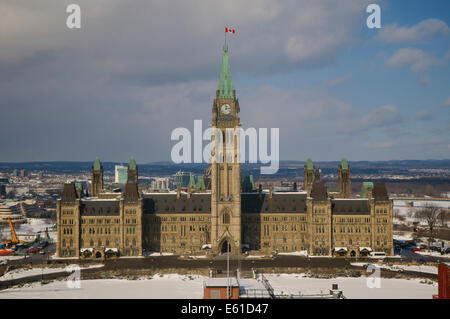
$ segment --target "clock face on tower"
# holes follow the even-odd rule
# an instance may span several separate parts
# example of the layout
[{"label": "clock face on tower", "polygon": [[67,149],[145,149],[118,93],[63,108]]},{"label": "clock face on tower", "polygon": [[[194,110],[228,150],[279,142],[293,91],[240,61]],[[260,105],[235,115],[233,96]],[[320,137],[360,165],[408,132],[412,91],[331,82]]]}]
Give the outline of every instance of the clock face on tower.
[{"label": "clock face on tower", "polygon": [[231,113],[231,106],[228,104],[223,104],[221,107],[221,113],[227,115]]}]

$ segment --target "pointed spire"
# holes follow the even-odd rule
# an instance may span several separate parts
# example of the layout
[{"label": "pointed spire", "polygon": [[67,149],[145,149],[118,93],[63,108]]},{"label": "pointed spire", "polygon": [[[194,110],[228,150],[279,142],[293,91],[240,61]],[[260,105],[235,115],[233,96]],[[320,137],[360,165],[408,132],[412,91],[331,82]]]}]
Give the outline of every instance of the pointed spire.
[{"label": "pointed spire", "polygon": [[309,171],[310,170],[314,169],[314,166],[312,161],[310,157],[309,156],[306,162],[306,167]]},{"label": "pointed spire", "polygon": [[130,158],[129,169],[132,170],[136,170],[136,163],[134,157],[132,157]]},{"label": "pointed spire", "polygon": [[191,175],[190,178],[189,184],[188,186],[192,187],[190,188],[195,188],[196,184],[194,175]]},{"label": "pointed spire", "polygon": [[199,190],[205,190],[206,188],[204,181],[203,176],[198,176],[196,185],[196,189]]},{"label": "pointed spire", "polygon": [[229,62],[228,55],[228,49],[225,45],[223,49],[222,64],[220,76],[218,88],[219,92],[219,98],[233,98],[233,89]]},{"label": "pointed spire", "polygon": [[341,161],[341,168],[344,169],[348,169],[348,163],[346,158],[344,156]]},{"label": "pointed spire", "polygon": [[100,161],[98,157],[96,157],[96,158],[93,165],[93,169],[97,171],[100,170],[101,170],[101,165]]}]

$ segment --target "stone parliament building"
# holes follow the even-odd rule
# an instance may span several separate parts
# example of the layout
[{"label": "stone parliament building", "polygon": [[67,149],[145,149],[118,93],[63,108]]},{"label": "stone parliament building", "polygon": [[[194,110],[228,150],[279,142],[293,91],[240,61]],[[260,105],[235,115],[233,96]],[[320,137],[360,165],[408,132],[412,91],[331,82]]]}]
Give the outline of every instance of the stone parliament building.
[{"label": "stone parliament building", "polygon": [[[393,206],[384,183],[364,183],[360,198],[351,198],[350,167],[344,157],[338,168],[338,192],[330,192],[320,180],[320,172],[309,158],[304,167],[304,191],[276,192],[271,186],[268,190],[256,189],[243,182],[239,160],[235,157],[225,161],[211,163],[209,169],[210,191],[189,186],[186,192],[178,187],[176,191],[163,193],[138,191],[138,167],[132,157],[128,167],[128,180],[121,193],[105,192],[103,185],[103,168],[98,158],[94,162],[91,171],[91,196],[82,196],[73,183],[65,184],[61,198],[57,203],[57,248],[56,253],[58,257],[105,258],[116,256],[141,256],[148,251],[180,254],[196,254],[207,251],[214,255],[229,251],[236,255],[246,251],[256,251],[264,254],[305,251],[313,256],[359,257],[366,256],[371,252],[382,252],[393,256]],[[219,83],[212,109],[212,126],[224,132],[228,128],[240,127],[239,103],[232,85],[227,47],[224,47]],[[222,156],[228,146],[226,139],[217,150],[213,139],[213,151]]]}]

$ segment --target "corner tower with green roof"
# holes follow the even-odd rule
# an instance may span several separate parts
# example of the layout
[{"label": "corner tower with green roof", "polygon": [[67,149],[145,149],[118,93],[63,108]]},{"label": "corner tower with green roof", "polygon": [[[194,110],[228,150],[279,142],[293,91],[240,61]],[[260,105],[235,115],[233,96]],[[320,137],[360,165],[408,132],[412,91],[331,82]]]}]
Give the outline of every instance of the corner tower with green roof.
[{"label": "corner tower with green roof", "polygon": [[314,182],[319,182],[320,180],[320,170],[315,168],[315,167],[310,157],[309,156],[304,166],[304,188],[308,195],[309,196],[311,192]]},{"label": "corner tower with green roof", "polygon": [[350,198],[351,196],[351,187],[350,172],[350,168],[348,164],[347,159],[343,157],[340,164],[338,168],[338,183],[340,195],[341,198]]},{"label": "corner tower with green roof", "polygon": [[134,157],[131,157],[130,160],[127,171],[127,183],[139,184],[138,183],[138,168],[135,161]]},{"label": "corner tower with green roof", "polygon": [[98,195],[102,192],[103,188],[103,168],[98,157],[96,157],[96,158],[91,169],[91,196],[94,197],[98,197]]}]

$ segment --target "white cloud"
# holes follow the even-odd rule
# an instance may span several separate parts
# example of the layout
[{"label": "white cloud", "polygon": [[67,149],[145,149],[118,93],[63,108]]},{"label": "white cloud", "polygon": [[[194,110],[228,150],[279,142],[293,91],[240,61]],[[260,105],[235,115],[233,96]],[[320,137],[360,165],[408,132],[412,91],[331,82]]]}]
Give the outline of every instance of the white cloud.
[{"label": "white cloud", "polygon": [[383,127],[388,126],[399,123],[401,119],[400,113],[397,107],[392,105],[384,105],[386,106],[381,106],[373,109],[368,113],[361,118],[362,126],[367,128],[374,127]]},{"label": "white cloud", "polygon": [[397,144],[398,143],[396,143],[392,141],[386,141],[384,142],[377,142],[373,143],[365,142],[363,144],[364,147],[368,149],[380,149],[391,148]]},{"label": "white cloud", "polygon": [[450,29],[447,24],[443,21],[438,19],[426,19],[415,25],[410,27],[401,27],[396,24],[387,25],[382,28],[378,34],[377,39],[385,43],[414,43],[422,41],[427,39],[437,34],[442,34],[446,35],[450,33]]},{"label": "white cloud", "polygon": [[444,103],[444,106],[449,106],[450,108],[450,97],[446,99]]},{"label": "white cloud", "polygon": [[428,55],[421,49],[404,48],[396,51],[392,57],[387,61],[387,65],[391,67],[408,67],[414,72],[423,72],[429,69],[430,67],[438,64],[438,59],[432,56]]},{"label": "white cloud", "polygon": [[419,82],[422,84],[429,84],[430,80],[429,76],[428,71],[431,67],[436,66],[443,62],[433,56],[426,53],[420,49],[406,48],[402,48],[397,50],[388,60],[386,63],[389,67],[406,67],[419,76]]},{"label": "white cloud", "polygon": [[433,118],[433,112],[429,110],[423,109],[417,112],[415,116],[416,119],[419,120],[425,121],[430,120]]},{"label": "white cloud", "polygon": [[352,41],[357,30],[361,11],[367,0],[342,0],[337,7],[333,1],[326,0],[308,1],[287,1],[282,4],[275,0],[241,1],[237,0],[141,1],[128,5],[121,1],[101,0],[94,1],[80,0],[82,26],[80,30],[69,30],[65,25],[67,1],[45,0],[37,3],[26,0],[6,1],[0,4],[0,37],[2,44],[0,55],[0,64],[18,63],[43,51],[72,50],[90,59],[93,68],[118,74],[124,78],[135,77],[140,79],[163,78],[169,81],[189,76],[201,78],[213,68],[217,68],[217,62],[223,40],[223,27],[228,24],[237,30],[229,39],[234,65],[238,65],[241,71],[260,72],[277,69],[289,70],[296,65],[303,67],[320,67],[336,59],[341,48]]}]

